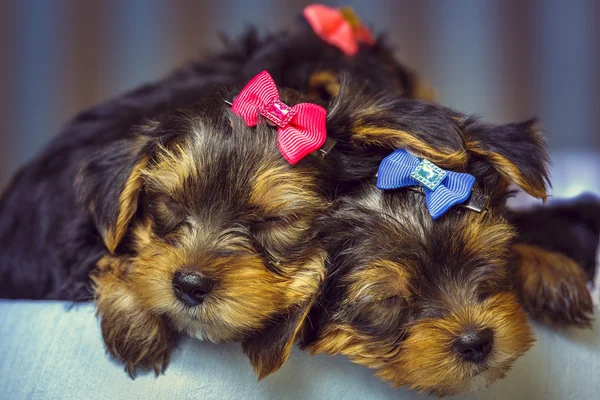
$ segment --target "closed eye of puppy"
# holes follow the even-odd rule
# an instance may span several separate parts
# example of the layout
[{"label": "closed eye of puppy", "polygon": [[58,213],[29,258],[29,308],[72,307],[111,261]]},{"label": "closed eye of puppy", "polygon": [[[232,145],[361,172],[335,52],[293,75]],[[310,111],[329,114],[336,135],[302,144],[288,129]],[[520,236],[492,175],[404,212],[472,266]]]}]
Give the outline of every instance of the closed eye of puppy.
[{"label": "closed eye of puppy", "polygon": [[[511,246],[516,232],[504,216],[509,182],[514,182],[533,195],[545,198],[547,175],[545,146],[531,122],[501,126],[491,126],[467,119],[458,135],[462,137],[465,165],[449,167],[440,159],[436,164],[448,173],[469,173],[475,180],[470,200],[452,206],[441,215],[433,215],[438,199],[431,194],[439,189],[415,189],[414,183],[380,190],[383,171],[380,166],[377,186],[372,182],[365,182],[356,193],[340,198],[328,217],[322,219],[323,241],[330,255],[327,276],[322,292],[309,316],[313,328],[307,327],[303,343],[312,353],[343,354],[355,362],[377,370],[376,375],[396,386],[405,386],[444,397],[482,388],[505,375],[515,360],[531,346],[533,337],[514,283],[514,265],[510,262]],[[458,175],[442,179],[441,191],[447,194],[454,190]],[[403,168],[408,164],[396,164],[393,173],[405,182],[411,170]],[[474,197],[487,196],[487,205],[475,211],[469,208]],[[429,157],[413,149],[406,159],[419,161]],[[424,166],[426,179],[440,172],[430,166]],[[435,139],[424,140],[435,147]]]}]

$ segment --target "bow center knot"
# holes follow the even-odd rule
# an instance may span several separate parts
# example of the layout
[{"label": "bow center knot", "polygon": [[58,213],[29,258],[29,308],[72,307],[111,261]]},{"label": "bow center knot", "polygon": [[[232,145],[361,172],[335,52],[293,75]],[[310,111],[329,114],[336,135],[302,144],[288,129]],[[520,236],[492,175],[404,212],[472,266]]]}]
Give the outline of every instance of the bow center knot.
[{"label": "bow center knot", "polygon": [[278,126],[282,128],[286,127],[290,121],[296,113],[296,111],[278,99],[274,98],[267,103],[265,107],[260,110],[260,114]]},{"label": "bow center knot", "polygon": [[411,174],[411,177],[417,181],[430,190],[433,191],[438,187],[447,175],[447,172],[426,159],[422,159],[418,165],[415,168]]}]

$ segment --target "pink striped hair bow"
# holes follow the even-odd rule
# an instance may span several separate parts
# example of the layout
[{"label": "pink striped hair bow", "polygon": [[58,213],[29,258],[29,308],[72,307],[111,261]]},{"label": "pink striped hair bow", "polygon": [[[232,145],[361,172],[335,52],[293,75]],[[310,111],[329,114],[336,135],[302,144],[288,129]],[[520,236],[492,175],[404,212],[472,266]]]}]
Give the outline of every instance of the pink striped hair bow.
[{"label": "pink striped hair bow", "polygon": [[285,159],[291,164],[295,164],[308,154],[322,147],[326,139],[326,110],[318,105],[310,103],[301,103],[290,107],[280,100],[278,89],[268,71],[263,71],[254,77],[242,90],[236,97],[232,104],[232,111],[244,120],[248,127],[256,126],[259,122],[259,114],[278,127],[277,132],[278,148]]}]

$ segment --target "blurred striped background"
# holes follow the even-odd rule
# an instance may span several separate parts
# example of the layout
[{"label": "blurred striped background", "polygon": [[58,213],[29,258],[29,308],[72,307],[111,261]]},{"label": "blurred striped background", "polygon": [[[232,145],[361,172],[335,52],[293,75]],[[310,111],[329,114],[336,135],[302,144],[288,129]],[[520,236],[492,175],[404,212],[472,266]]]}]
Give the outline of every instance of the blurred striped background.
[{"label": "blurred striped background", "polygon": [[[387,32],[401,60],[416,69],[436,87],[441,102],[465,112],[476,113],[493,122],[506,122],[536,115],[541,118],[557,158],[571,157],[574,164],[593,161],[595,174],[586,187],[600,182],[598,159],[593,152],[600,149],[600,79],[600,2],[592,0],[458,0],[452,1],[347,0],[325,2],[332,5],[350,5],[378,32]],[[159,77],[186,60],[218,47],[218,32],[237,34],[250,23],[271,31],[285,26],[311,1],[247,0],[243,1],[137,0],[0,0],[0,187],[17,167],[34,156],[39,150],[75,112],[113,95]]]}]

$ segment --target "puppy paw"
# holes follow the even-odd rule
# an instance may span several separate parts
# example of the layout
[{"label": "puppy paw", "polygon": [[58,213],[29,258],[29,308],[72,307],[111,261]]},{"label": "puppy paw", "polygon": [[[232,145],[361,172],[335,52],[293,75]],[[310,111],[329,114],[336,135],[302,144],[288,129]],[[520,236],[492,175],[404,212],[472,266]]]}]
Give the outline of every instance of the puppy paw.
[{"label": "puppy paw", "polygon": [[163,321],[154,317],[137,314],[123,318],[115,324],[115,320],[110,318],[102,317],[102,332],[107,351],[113,356],[125,364],[125,369],[133,379],[136,375],[136,371],[154,370],[156,375],[165,371],[169,361],[172,338],[171,333]]},{"label": "puppy paw", "polygon": [[532,318],[549,323],[561,325],[573,325],[583,327],[589,327],[592,319],[593,307],[592,299],[586,284],[587,276],[581,267],[574,260],[559,253],[547,251],[536,246],[517,244],[514,248],[518,265],[518,290],[526,310]]},{"label": "puppy paw", "polygon": [[123,273],[127,268],[126,260],[112,257],[105,257],[98,265],[99,271],[93,278],[95,285],[95,299],[103,337],[107,351],[113,356],[124,363],[126,371],[134,378],[137,370],[146,370],[153,369],[158,374],[164,371],[167,366],[174,336],[172,330],[162,316],[147,310],[138,303],[127,278]]}]

